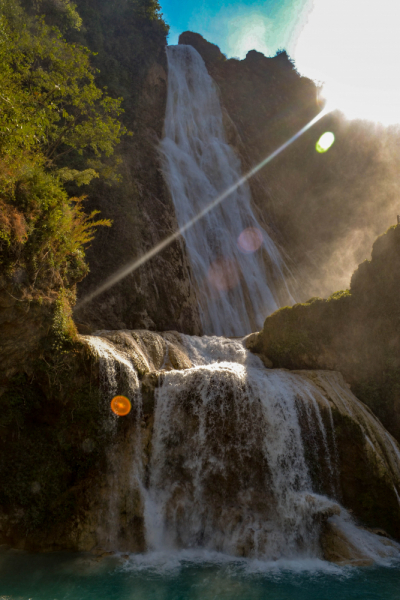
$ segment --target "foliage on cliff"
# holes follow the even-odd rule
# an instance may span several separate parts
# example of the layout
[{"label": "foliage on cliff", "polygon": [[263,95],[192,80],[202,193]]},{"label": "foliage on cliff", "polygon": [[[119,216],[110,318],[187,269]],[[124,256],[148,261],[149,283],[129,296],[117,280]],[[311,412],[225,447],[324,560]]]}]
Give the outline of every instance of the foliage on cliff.
[{"label": "foliage on cliff", "polygon": [[254,349],[268,356],[276,367],[295,369],[328,369],[341,371],[351,386],[354,393],[371,408],[390,432],[400,441],[400,226],[394,226],[376,240],[373,247],[371,260],[364,261],[353,274],[350,289],[336,293],[326,300],[319,298],[313,298],[304,304],[299,304],[281,309],[266,319]]},{"label": "foliage on cliff", "polygon": [[[3,0],[0,13],[0,76],[2,92],[0,96],[0,262],[4,276],[10,277],[23,270],[23,283],[46,288],[70,286],[84,276],[88,270],[84,257],[84,247],[91,240],[97,225],[110,225],[108,221],[93,221],[96,211],[87,216],[82,209],[83,197],[70,199],[63,185],[63,181],[74,180],[79,186],[99,176],[102,156],[110,156],[126,130],[119,120],[121,112],[121,99],[113,99],[95,84],[95,72],[90,63],[90,53],[86,48],[66,42],[57,28],[48,26],[42,18],[28,16],[16,2]],[[81,169],[71,169],[65,158],[75,156],[79,159]]]},{"label": "foliage on cliff", "polygon": [[[124,98],[122,119],[133,135],[123,139],[116,152],[120,161],[121,181],[110,184],[95,178],[87,189],[89,209],[100,209],[102,216],[113,219],[113,228],[100,230],[87,253],[91,272],[78,286],[78,295],[83,297],[95,289],[121,265],[128,263],[168,236],[177,226],[171,198],[160,170],[158,144],[163,132],[167,93],[167,68],[165,48],[168,29],[160,13],[158,3],[153,0],[75,0],[83,23],[79,31],[72,28],[66,34],[70,42],[86,44],[96,55],[92,62],[99,70],[96,81],[101,85],[106,85],[111,96]],[[196,298],[188,274],[187,260],[181,244],[177,241],[146,264],[95,299],[74,312],[77,321],[95,329],[141,328],[174,329],[196,334],[201,331]]]},{"label": "foliage on cliff", "polygon": [[[67,0],[39,0],[36,4],[28,0],[23,0],[24,4],[31,14],[42,15],[47,23],[62,26],[67,40],[71,43],[86,46],[94,53],[91,59],[93,66],[97,69],[96,82],[100,87],[106,86],[111,97],[116,98],[122,97],[124,112],[122,119],[131,129],[137,116],[136,111],[144,77],[146,76],[149,66],[159,54],[166,44],[166,36],[169,29],[162,17],[158,0],[120,0],[113,2],[106,0],[78,0],[73,4]],[[72,8],[82,21],[80,26],[71,14]]]}]

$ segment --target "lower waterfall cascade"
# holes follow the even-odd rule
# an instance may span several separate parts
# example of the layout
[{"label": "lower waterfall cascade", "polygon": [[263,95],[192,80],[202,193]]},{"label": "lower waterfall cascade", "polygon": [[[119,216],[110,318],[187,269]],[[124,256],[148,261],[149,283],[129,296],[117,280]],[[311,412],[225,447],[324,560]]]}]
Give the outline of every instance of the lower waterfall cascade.
[{"label": "lower waterfall cascade", "polygon": [[[185,549],[198,549],[265,560],[321,558],[325,556],[323,540],[327,530],[351,549],[353,564],[376,562],[400,557],[400,547],[396,542],[357,525],[353,517],[341,503],[338,451],[333,423],[338,412],[355,421],[363,436],[364,451],[385,474],[400,515],[400,505],[397,501],[400,481],[400,452],[397,443],[372,414],[351,392],[339,373],[326,371],[298,372],[266,368],[260,358],[247,350],[242,340],[217,337],[193,337],[173,332],[162,334],[147,332],[103,332],[82,338],[99,358],[100,372],[106,394],[121,392],[115,382],[122,378],[124,390],[133,392],[134,420],[143,426],[146,408],[141,396],[143,372],[153,372],[159,380],[154,392],[151,440],[145,452],[137,439],[129,453],[131,464],[120,467],[129,471],[129,489],[123,491],[126,497],[134,497],[141,507],[147,551],[173,551]],[[119,461],[113,461],[111,488],[117,486]],[[118,550],[118,539],[108,535],[109,549]],[[114,503],[112,529],[121,529]],[[135,426],[133,437],[140,436],[140,427]]]},{"label": "lower waterfall cascade", "polygon": [[[183,233],[198,296],[204,333],[209,334],[239,336],[260,329],[266,316],[277,309],[282,302],[286,305],[294,302],[286,282],[286,276],[290,277],[290,273],[280,252],[268,233],[259,224],[251,206],[251,191],[245,181],[222,202],[216,205]],[[198,215],[221,194],[233,186],[242,176],[240,160],[226,140],[222,111],[214,82],[208,73],[202,58],[192,46],[167,46],[168,72],[168,92],[165,122],[165,136],[160,145],[163,170],[173,201],[179,228],[183,227]]]}]

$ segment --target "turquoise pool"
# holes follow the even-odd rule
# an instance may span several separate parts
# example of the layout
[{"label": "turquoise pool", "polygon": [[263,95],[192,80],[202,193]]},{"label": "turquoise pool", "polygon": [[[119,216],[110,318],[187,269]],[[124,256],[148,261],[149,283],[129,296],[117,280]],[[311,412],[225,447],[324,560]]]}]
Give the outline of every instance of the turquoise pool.
[{"label": "turquoise pool", "polygon": [[0,554],[0,600],[7,600],[267,600],[353,600],[400,600],[400,564],[357,568],[348,567],[342,568],[317,560],[271,563],[264,563],[260,561],[236,560],[221,555],[191,552],[109,557],[99,559],[90,555],[52,554],[30,554],[12,550],[3,550]]}]

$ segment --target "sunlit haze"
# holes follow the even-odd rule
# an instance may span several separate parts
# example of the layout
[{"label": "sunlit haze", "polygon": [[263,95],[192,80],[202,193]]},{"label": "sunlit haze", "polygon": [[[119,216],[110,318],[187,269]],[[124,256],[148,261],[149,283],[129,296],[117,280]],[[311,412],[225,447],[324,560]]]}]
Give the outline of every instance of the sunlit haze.
[{"label": "sunlit haze", "polygon": [[394,0],[382,0],[378,2],[370,0],[245,0],[239,3],[204,0],[197,2],[187,0],[184,8],[174,0],[161,0],[162,8],[171,29],[169,43],[177,43],[179,33],[187,29],[200,33],[208,40],[218,45],[228,57],[244,58],[248,50],[255,49],[269,56],[273,56],[279,48],[285,48],[293,59],[299,72],[323,85],[322,93],[330,109],[339,108],[347,117],[378,121],[386,125],[400,122],[400,70],[397,63],[400,52],[400,37],[398,33],[398,22],[400,15],[400,4]]},{"label": "sunlit haze", "polygon": [[323,92],[330,108],[338,108],[350,118],[358,118],[379,121],[386,125],[400,122],[400,71],[398,63],[400,51],[400,37],[398,33],[398,20],[400,16],[400,4],[393,0],[369,1],[361,0],[315,0],[313,9],[308,17],[308,21],[300,34],[293,52],[297,68],[302,74],[324,83]]}]

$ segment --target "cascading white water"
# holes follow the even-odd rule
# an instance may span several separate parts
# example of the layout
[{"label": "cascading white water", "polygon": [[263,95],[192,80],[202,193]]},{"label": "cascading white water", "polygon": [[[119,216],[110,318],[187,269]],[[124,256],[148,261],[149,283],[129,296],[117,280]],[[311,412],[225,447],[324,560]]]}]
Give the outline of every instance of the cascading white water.
[{"label": "cascading white water", "polygon": [[142,399],[137,371],[128,352],[123,348],[118,347],[107,339],[107,334],[113,338],[113,332],[104,331],[96,335],[82,337],[88,344],[94,354],[98,357],[99,365],[99,379],[104,402],[108,405],[114,396],[122,394],[130,398],[135,425],[133,429],[134,435],[130,436],[125,447],[114,440],[117,430],[117,421],[118,417],[109,410],[109,417],[104,422],[104,427],[112,434],[113,444],[113,451],[107,454],[107,466],[104,478],[107,490],[104,502],[100,503],[98,531],[98,540],[103,547],[109,549],[123,549],[127,535],[121,536],[121,513],[135,512],[135,503],[140,502],[140,497],[143,474],[143,468],[141,452],[140,423],[142,412]]},{"label": "cascading white water", "polygon": [[[166,373],[161,387],[157,390],[149,486],[146,495],[147,512],[145,516],[149,547],[158,550],[200,547],[236,555],[252,556],[265,559],[319,557],[320,520],[335,515],[335,527],[354,543],[354,548],[362,547],[361,556],[377,560],[385,553],[399,556],[399,548],[386,548],[378,538],[366,532],[362,534],[355,526],[349,514],[333,500],[314,491],[304,450],[299,415],[305,410],[309,430],[321,438],[325,456],[315,456],[315,462],[324,462],[328,470],[326,477],[334,495],[337,480],[334,443],[328,443],[328,436],[317,401],[325,402],[318,387],[302,376],[281,370],[266,370],[259,358],[246,351],[241,342],[216,337],[182,337],[194,368]],[[321,378],[321,385],[333,386],[340,395],[336,380],[328,375]]]},{"label": "cascading white water", "polygon": [[99,360],[99,374],[102,391],[110,401],[112,397],[117,395],[118,390],[118,386],[123,380],[125,386],[127,395],[138,403],[140,400],[139,388],[140,386],[137,372],[129,357],[117,350],[108,340],[103,338],[100,335],[83,337],[92,349]]},{"label": "cascading white water", "polygon": [[[149,495],[153,506],[157,505],[158,519],[147,524],[148,529],[164,527],[163,535],[158,537],[158,546],[192,547],[202,546],[236,555],[241,554],[274,558],[282,556],[317,555],[319,530],[314,525],[315,513],[329,505],[329,500],[311,495],[312,485],[305,460],[296,406],[297,382],[288,374],[283,378],[281,372],[267,371],[258,358],[248,353],[240,343],[220,338],[186,338],[185,342],[192,362],[198,366],[190,370],[169,372],[157,394]],[[224,438],[217,437],[225,430]]]},{"label": "cascading white water", "polygon": [[[184,549],[209,550],[266,560],[283,558],[296,559],[322,557],[322,541],[327,531],[351,552],[352,560],[362,563],[400,556],[400,547],[395,543],[356,526],[351,516],[340,504],[341,472],[335,438],[339,414],[350,420],[364,438],[364,454],[385,478],[387,491],[392,485],[396,507],[400,477],[400,453],[396,443],[364,405],[353,396],[340,374],[335,372],[270,370],[265,368],[261,360],[245,348],[242,341],[218,337],[192,337],[169,332],[162,334],[148,332],[104,332],[83,338],[99,358],[100,376],[106,396],[124,392],[133,400],[129,435],[115,438],[104,479],[106,502],[100,503],[97,539],[105,548],[117,550],[130,549],[142,538],[141,549],[171,552]],[[154,406],[140,393],[147,385],[144,373],[158,378]],[[137,533],[133,523],[142,523]]]},{"label": "cascading white water", "polygon": [[[197,289],[204,332],[215,335],[238,336],[260,329],[266,316],[279,307],[277,288],[284,291],[284,304],[291,304],[293,300],[285,282],[285,274],[288,270],[278,249],[268,234],[259,224],[251,207],[251,194],[248,184],[245,183],[183,233]],[[193,47],[184,45],[167,47],[168,67],[168,94],[165,124],[165,136],[160,145],[164,173],[173,199],[178,225],[182,227],[202,211],[223,192],[237,182],[242,175],[240,161],[233,150],[227,143],[224,131],[222,112],[215,85],[201,57]]]}]

